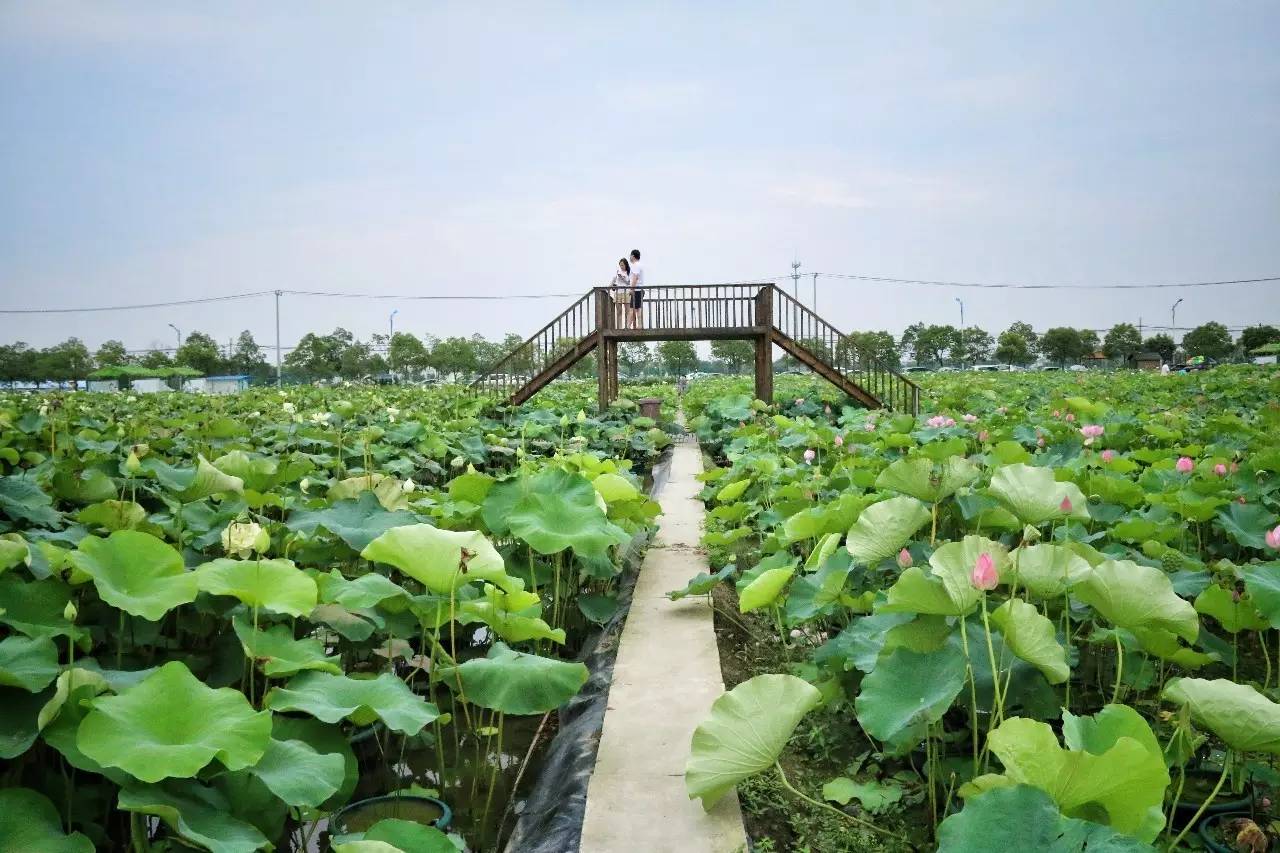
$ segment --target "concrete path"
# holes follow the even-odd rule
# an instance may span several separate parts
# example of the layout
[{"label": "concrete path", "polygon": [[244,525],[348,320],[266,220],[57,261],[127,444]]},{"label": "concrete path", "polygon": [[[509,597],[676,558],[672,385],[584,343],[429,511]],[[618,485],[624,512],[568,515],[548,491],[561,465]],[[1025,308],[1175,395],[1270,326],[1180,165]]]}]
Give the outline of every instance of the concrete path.
[{"label": "concrete path", "polygon": [[701,451],[695,440],[675,446],[668,481],[658,498],[662,509],[658,530],[641,568],[618,651],[595,769],[590,780],[580,850],[585,853],[728,853],[747,848],[736,792],[724,797],[709,814],[687,796],[683,775],[692,733],[724,690],[710,608],[703,599],[691,598],[671,603],[664,593],[681,588],[699,571],[709,571],[706,557],[699,549],[704,507],[696,497],[702,486],[694,477],[702,470]]}]

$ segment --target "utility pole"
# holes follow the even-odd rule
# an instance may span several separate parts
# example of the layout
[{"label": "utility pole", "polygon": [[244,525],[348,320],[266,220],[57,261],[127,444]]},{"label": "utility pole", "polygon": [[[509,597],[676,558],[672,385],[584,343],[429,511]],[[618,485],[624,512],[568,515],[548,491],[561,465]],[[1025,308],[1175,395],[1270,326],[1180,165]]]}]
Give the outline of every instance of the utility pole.
[{"label": "utility pole", "polygon": [[1176,327],[1176,311],[1179,304],[1185,299],[1179,297],[1173,304],[1171,310],[1171,323],[1170,336],[1176,341],[1177,340],[1176,335],[1177,328]]},{"label": "utility pole", "polygon": [[170,323],[166,324],[175,331],[177,339],[177,348],[175,351],[175,356],[176,358],[177,349],[181,349],[182,341],[182,334],[180,329],[175,325]]},{"label": "utility pole", "polygon": [[792,276],[793,280],[793,297],[798,300],[798,282],[800,277],[799,270],[801,263],[796,259],[792,264],[793,272]]},{"label": "utility pole", "polygon": [[963,353],[964,355],[964,347],[963,336],[965,327],[964,318],[964,302],[958,297],[954,297],[955,302],[958,303],[960,312],[960,340],[962,357],[960,367],[963,368],[964,364]]},{"label": "utility pole", "polygon": [[817,287],[818,273],[814,272],[816,273],[812,273],[813,279],[813,299],[812,308],[816,313],[817,306],[816,302],[817,292]]},{"label": "utility pole", "polygon": [[276,352],[277,381],[276,384],[278,388],[282,386],[281,359],[280,324],[280,298],[282,290],[274,290],[275,300]]}]

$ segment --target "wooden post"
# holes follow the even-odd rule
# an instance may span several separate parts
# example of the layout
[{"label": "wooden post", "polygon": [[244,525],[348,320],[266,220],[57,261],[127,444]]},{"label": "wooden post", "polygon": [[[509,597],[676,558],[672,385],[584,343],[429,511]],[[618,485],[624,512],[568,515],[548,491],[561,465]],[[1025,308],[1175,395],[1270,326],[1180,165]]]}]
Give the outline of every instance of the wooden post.
[{"label": "wooden post", "polygon": [[772,329],[773,325],[773,285],[766,285],[758,291],[755,301],[755,324],[762,332],[755,337],[755,357],[754,361],[755,379],[755,397],[770,405],[773,401]]},{"label": "wooden post", "polygon": [[605,332],[611,325],[610,320],[612,316],[613,307],[608,290],[598,287],[595,291],[595,321],[596,331],[601,337],[597,352],[598,408],[601,413],[609,406],[610,378],[607,353],[608,347],[604,338]]}]

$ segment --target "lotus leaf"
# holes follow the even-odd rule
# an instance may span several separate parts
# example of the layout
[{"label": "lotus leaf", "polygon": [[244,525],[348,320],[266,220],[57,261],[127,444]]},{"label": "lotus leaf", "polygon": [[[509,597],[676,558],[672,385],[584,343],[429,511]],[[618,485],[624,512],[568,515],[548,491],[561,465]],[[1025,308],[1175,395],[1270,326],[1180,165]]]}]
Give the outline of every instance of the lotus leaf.
[{"label": "lotus leaf", "polygon": [[272,738],[259,762],[248,771],[261,780],[272,793],[291,806],[317,807],[336,793],[344,782],[345,768],[344,756],[337,753],[321,753],[303,740],[280,740]]},{"label": "lotus leaf", "polygon": [[720,489],[716,495],[716,500],[720,502],[730,502],[735,501],[742,496],[751,484],[751,479],[744,478],[727,484]]},{"label": "lotus leaf", "polygon": [[260,666],[268,677],[288,676],[304,670],[315,670],[341,674],[340,658],[326,656],[324,643],[318,638],[310,637],[295,639],[291,630],[286,625],[274,625],[264,630],[255,631],[251,622],[241,614],[233,619],[233,628],[246,656]]},{"label": "lotus leaf", "polygon": [[109,604],[132,615],[156,622],[174,607],[194,601],[199,591],[196,575],[186,570],[181,555],[176,549],[151,534],[130,530],[112,532],[107,538],[85,537],[69,558],[75,569],[92,578],[100,597]]},{"label": "lotus leaf", "polygon": [[392,529],[378,537],[360,553],[363,558],[393,566],[421,583],[434,593],[445,595],[474,580],[488,581],[507,591],[523,589],[523,582],[506,574],[503,560],[488,539],[480,532],[458,532],[442,530],[426,524],[417,524]]},{"label": "lotus leaf", "polygon": [[0,538],[0,574],[20,564],[30,562],[30,552],[26,542],[19,538]]},{"label": "lotus leaf", "polygon": [[841,776],[824,784],[822,789],[823,799],[834,801],[843,807],[856,798],[866,811],[874,814],[884,811],[901,801],[903,789],[900,785],[892,781],[878,782],[860,782]]},{"label": "lotus leaf", "polygon": [[299,674],[284,687],[276,687],[266,694],[265,705],[275,711],[301,711],[328,723],[335,723],[347,718],[357,725],[367,725],[380,718],[389,729],[413,736],[440,716],[438,708],[415,694],[394,674],[385,671],[373,679],[356,679],[341,675],[315,671]]},{"label": "lotus leaf", "polygon": [[549,712],[563,705],[578,693],[587,680],[588,672],[584,664],[559,660],[514,651],[501,641],[493,645],[485,658],[475,658],[455,667],[441,668],[439,676],[444,683],[455,684],[460,679],[466,700],[482,707],[508,714],[524,715]]},{"label": "lotus leaf", "polygon": [[10,636],[0,642],[0,685],[18,687],[31,692],[39,692],[57,677],[59,671],[58,652],[54,642],[47,637],[31,638],[20,636]]},{"label": "lotus leaf", "polygon": [[1007,575],[1010,562],[1007,549],[999,543],[981,536],[970,535],[957,542],[948,542],[938,547],[929,558],[932,574],[941,581],[958,613],[967,613],[972,606],[976,604],[981,594],[973,584],[971,577],[978,559],[985,554],[991,558],[999,579],[1003,582]]},{"label": "lotus leaf", "polygon": [[216,494],[230,492],[241,493],[245,483],[239,478],[223,473],[201,455],[198,457],[196,470],[189,472],[183,472],[186,484],[179,489],[179,499],[186,503],[192,502]]},{"label": "lotus leaf", "polygon": [[347,478],[336,483],[329,489],[327,496],[333,504],[357,499],[366,494],[372,495],[385,511],[401,511],[408,505],[408,497],[402,488],[402,484],[396,477],[389,477],[381,473],[371,473]]},{"label": "lotus leaf", "polygon": [[1174,678],[1166,683],[1161,695],[1166,700],[1189,708],[1192,720],[1207,728],[1232,748],[1242,752],[1265,752],[1280,755],[1280,706],[1268,699],[1251,686],[1224,679],[1209,680],[1192,678]]},{"label": "lotus leaf", "polygon": [[39,715],[43,707],[53,698],[55,690],[48,688],[39,693],[32,693],[20,688],[0,688],[0,759],[11,759],[23,754],[33,745],[40,733]]},{"label": "lotus leaf", "polygon": [[94,853],[94,844],[80,832],[64,835],[61,816],[51,802],[41,794],[26,788],[2,788],[0,792],[0,850],[36,853]]},{"label": "lotus leaf", "polygon": [[1193,606],[1175,593],[1170,580],[1160,569],[1125,560],[1107,560],[1094,568],[1093,573],[1074,588],[1074,594],[1113,624],[1131,630],[1157,629],[1170,632],[1193,643],[1199,635],[1200,622]]},{"label": "lotus leaf", "polygon": [[57,677],[54,693],[41,708],[37,720],[38,727],[43,730],[55,719],[74,691],[85,689],[81,695],[91,697],[111,689],[105,677],[100,672],[75,666],[64,670]]},{"label": "lotus leaf", "polygon": [[545,468],[533,477],[521,477],[496,484],[485,500],[482,511],[486,525],[497,535],[508,530],[541,554],[553,554],[569,549],[581,556],[607,557],[610,547],[628,542],[630,538],[626,531],[607,519],[603,500],[584,476],[557,468]]},{"label": "lotus leaf", "polygon": [[345,607],[357,609],[373,607],[390,598],[410,597],[406,590],[384,576],[375,572],[370,572],[353,580],[347,580],[338,569],[333,569],[326,575],[320,575],[316,578],[320,599],[324,603],[333,603]]},{"label": "lotus leaf", "polygon": [[244,487],[259,492],[265,492],[275,485],[279,464],[276,460],[256,454],[249,454],[242,450],[234,450],[213,460],[212,465],[223,473],[240,479]]},{"label": "lotus leaf", "polygon": [[1035,606],[1018,599],[1010,599],[990,613],[990,620],[1004,636],[1005,644],[1015,655],[1039,669],[1051,684],[1060,684],[1068,679],[1070,671],[1066,658],[1066,651],[1057,641],[1053,622],[1039,613]]},{"label": "lotus leaf", "polygon": [[1064,817],[1050,796],[1044,790],[1027,785],[1015,785],[994,789],[970,799],[962,811],[945,819],[938,829],[938,853],[983,853],[994,850],[1030,850],[1042,853],[1154,853],[1155,848],[1130,836],[1121,834],[1109,827],[1083,820]]},{"label": "lotus leaf", "polygon": [[348,737],[338,725],[331,725],[310,717],[294,717],[276,714],[273,719],[273,739],[283,741],[302,741],[322,756],[337,755],[343,760],[343,778],[338,790],[319,807],[326,811],[331,811],[345,804],[351,797],[359,780],[359,766]]},{"label": "lotus leaf", "polygon": [[958,600],[953,600],[947,588],[939,578],[927,576],[919,566],[912,566],[903,571],[899,578],[887,592],[887,602],[877,609],[883,613],[912,613],[951,616],[965,615],[975,609],[980,599],[980,592],[973,588]]},{"label": "lotus leaf", "polygon": [[55,494],[68,501],[83,504],[91,504],[116,497],[116,486],[108,474],[97,468],[86,468],[77,473],[64,470],[58,472],[54,475],[52,483]]},{"label": "lotus leaf", "polygon": [[[966,798],[995,784],[1029,784],[1046,791],[1066,816],[1102,818],[1114,829],[1150,843],[1164,826],[1161,804],[1170,779],[1160,748],[1145,722],[1130,709],[1093,725],[1075,723],[1073,732],[1080,740],[1080,749],[1062,749],[1048,724],[1023,718],[1007,719],[989,735],[990,748],[1005,767],[1004,780],[981,777],[960,790]],[[1109,713],[1107,705],[1100,717]]]},{"label": "lotus leaf", "polygon": [[928,507],[916,498],[900,496],[875,503],[864,509],[849,531],[846,546],[855,562],[873,566],[883,560],[896,554],[932,516]]},{"label": "lotus leaf", "polygon": [[1219,524],[1240,545],[1261,550],[1266,548],[1265,534],[1276,525],[1276,516],[1261,506],[1254,504],[1242,504],[1232,502],[1226,509],[1219,512],[1217,518]]},{"label": "lotus leaf", "polygon": [[739,610],[744,613],[771,605],[775,602],[795,572],[795,560],[789,566],[769,569],[761,573],[739,590]]},{"label": "lotus leaf", "polygon": [[828,533],[821,539],[805,561],[805,570],[810,571],[815,571],[821,568],[826,561],[835,553],[840,544],[841,534],[837,533]]},{"label": "lotus leaf", "polygon": [[402,819],[388,818],[377,822],[364,833],[364,841],[392,845],[394,849],[416,853],[457,853],[457,848],[447,835],[438,828]]},{"label": "lotus leaf", "polygon": [[980,476],[978,467],[961,456],[953,456],[937,463],[927,457],[915,456],[894,461],[879,473],[876,483],[877,489],[889,489],[918,499],[927,503],[936,503],[952,495],[960,488],[974,483]]},{"label": "lotus leaf", "polygon": [[[1087,500],[1079,488],[1072,482],[1056,482],[1052,468],[1035,467],[1020,463],[1000,467],[992,476],[989,492],[999,500],[1025,524],[1038,525],[1051,521],[1069,519],[1085,522],[1089,521]],[[1062,506],[1064,499],[1070,500],[1071,510],[1064,513]]]},{"label": "lotus leaf", "polygon": [[292,561],[284,558],[239,560],[227,558],[220,558],[199,566],[194,574],[198,581],[200,590],[209,594],[235,597],[248,606],[293,616],[306,616],[316,608],[318,595],[316,583],[309,575],[298,569]]},{"label": "lotus leaf", "polygon": [[614,473],[603,473],[594,478],[591,483],[607,504],[631,501],[641,496],[639,490],[628,478],[620,474]]},{"label": "lotus leaf", "polygon": [[232,816],[233,807],[224,794],[192,780],[180,783],[141,785],[135,784],[122,789],[117,803],[121,810],[156,816],[181,837],[213,853],[247,853],[271,847],[267,838],[253,825]]},{"label": "lotus leaf", "polygon": [[1091,564],[1066,546],[1046,543],[1019,548],[1013,552],[1007,582],[1027,591],[1029,595],[1042,599],[1058,599],[1068,590],[1089,576],[1092,570]]},{"label": "lotus leaf", "polygon": [[851,569],[847,553],[841,561],[834,560],[815,573],[801,576],[792,586],[786,601],[786,612],[788,620],[794,622],[808,620],[829,609],[839,600],[844,591],[845,581]]},{"label": "lotus leaf", "polygon": [[81,724],[76,737],[77,746],[88,758],[106,767],[116,767],[147,783],[171,777],[192,777],[215,758],[231,771],[253,766],[260,760],[270,741],[271,713],[254,711],[243,694],[231,688],[210,689],[178,661],[170,661],[140,683],[117,696],[103,696],[92,701],[92,709]]},{"label": "lotus leaf", "polygon": [[32,478],[12,475],[0,477],[0,511],[14,519],[28,521],[33,524],[48,527],[55,527],[61,524],[62,514],[52,508],[52,498],[42,490]]},{"label": "lotus leaf", "polygon": [[405,510],[389,511],[383,507],[373,492],[362,491],[354,499],[337,501],[319,510],[300,509],[293,512],[286,523],[289,529],[311,535],[318,527],[327,530],[340,538],[355,551],[361,551],[377,538],[390,529],[419,523],[420,519],[412,512]]},{"label": "lotus leaf", "polygon": [[1269,623],[1253,604],[1252,598],[1249,594],[1239,595],[1215,584],[1210,584],[1197,597],[1194,603],[1194,608],[1198,613],[1212,617],[1228,632],[1234,634],[1244,630],[1262,630],[1269,627]]},{"label": "lotus leaf", "polygon": [[147,518],[145,508],[135,502],[109,499],[84,507],[76,516],[77,520],[84,524],[103,528],[110,531],[135,529],[143,525]]},{"label": "lotus leaf", "polygon": [[[492,631],[507,642],[521,642],[533,639],[547,639],[562,645],[567,637],[563,629],[553,629],[540,616],[541,611],[540,598],[532,593],[517,592],[512,594],[503,593],[491,584],[485,584],[484,598],[462,602],[456,609],[458,621],[465,623],[481,622],[489,626]],[[533,601],[524,600],[528,595]]]},{"label": "lotus leaf", "polygon": [[1280,628],[1280,560],[1247,566],[1243,571],[1245,586],[1253,601],[1254,605],[1268,621],[1269,625],[1274,628]]},{"label": "lotus leaf", "polygon": [[925,737],[928,727],[942,718],[965,684],[966,670],[963,652],[953,643],[921,655],[906,648],[897,648],[880,659],[873,671],[864,678],[854,705],[859,723],[869,735],[884,743],[892,754],[902,754],[911,750]]},{"label": "lotus leaf", "polygon": [[704,809],[710,809],[726,793],[741,781],[774,765],[799,721],[821,702],[821,692],[811,684],[795,676],[780,674],[764,674],[748,679],[716,699],[707,718],[700,723],[693,734],[685,775],[686,788],[690,798],[701,798]]},{"label": "lotus leaf", "polygon": [[673,601],[681,599],[690,595],[708,595],[715,586],[731,578],[736,570],[736,566],[728,563],[713,575],[705,572],[701,572],[691,579],[687,585],[681,590],[668,592],[667,597]]}]

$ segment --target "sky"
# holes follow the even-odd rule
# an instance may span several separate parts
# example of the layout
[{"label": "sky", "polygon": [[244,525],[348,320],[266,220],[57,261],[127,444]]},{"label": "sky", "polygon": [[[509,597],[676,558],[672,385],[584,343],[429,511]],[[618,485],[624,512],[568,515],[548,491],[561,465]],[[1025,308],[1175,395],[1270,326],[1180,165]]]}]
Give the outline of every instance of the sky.
[{"label": "sky", "polygon": [[[0,309],[72,308],[158,302],[281,289],[412,295],[574,294],[609,281],[618,256],[640,247],[651,285],[784,278],[799,259],[804,301],[812,301],[813,272],[956,281],[1069,285],[1180,282],[1280,276],[1280,3],[1260,2],[869,3],[379,3],[0,0]],[[1104,329],[1119,322],[1167,325],[1176,298],[1180,327],[1215,320],[1231,326],[1280,321],[1280,283],[1172,290],[985,290],[862,282],[818,276],[818,311],[842,330],[901,329],[914,322],[959,324],[959,297],[968,322],[996,333],[1014,321]],[[280,303],[282,343],[341,325],[363,338],[388,328],[435,336],[534,332],[573,299],[466,301],[284,296]],[[46,346],[75,334],[92,346],[115,337],[133,349],[173,345],[172,325],[225,340],[248,328],[262,344],[275,344],[274,299],[265,298],[131,311],[0,316],[0,341]]]}]

